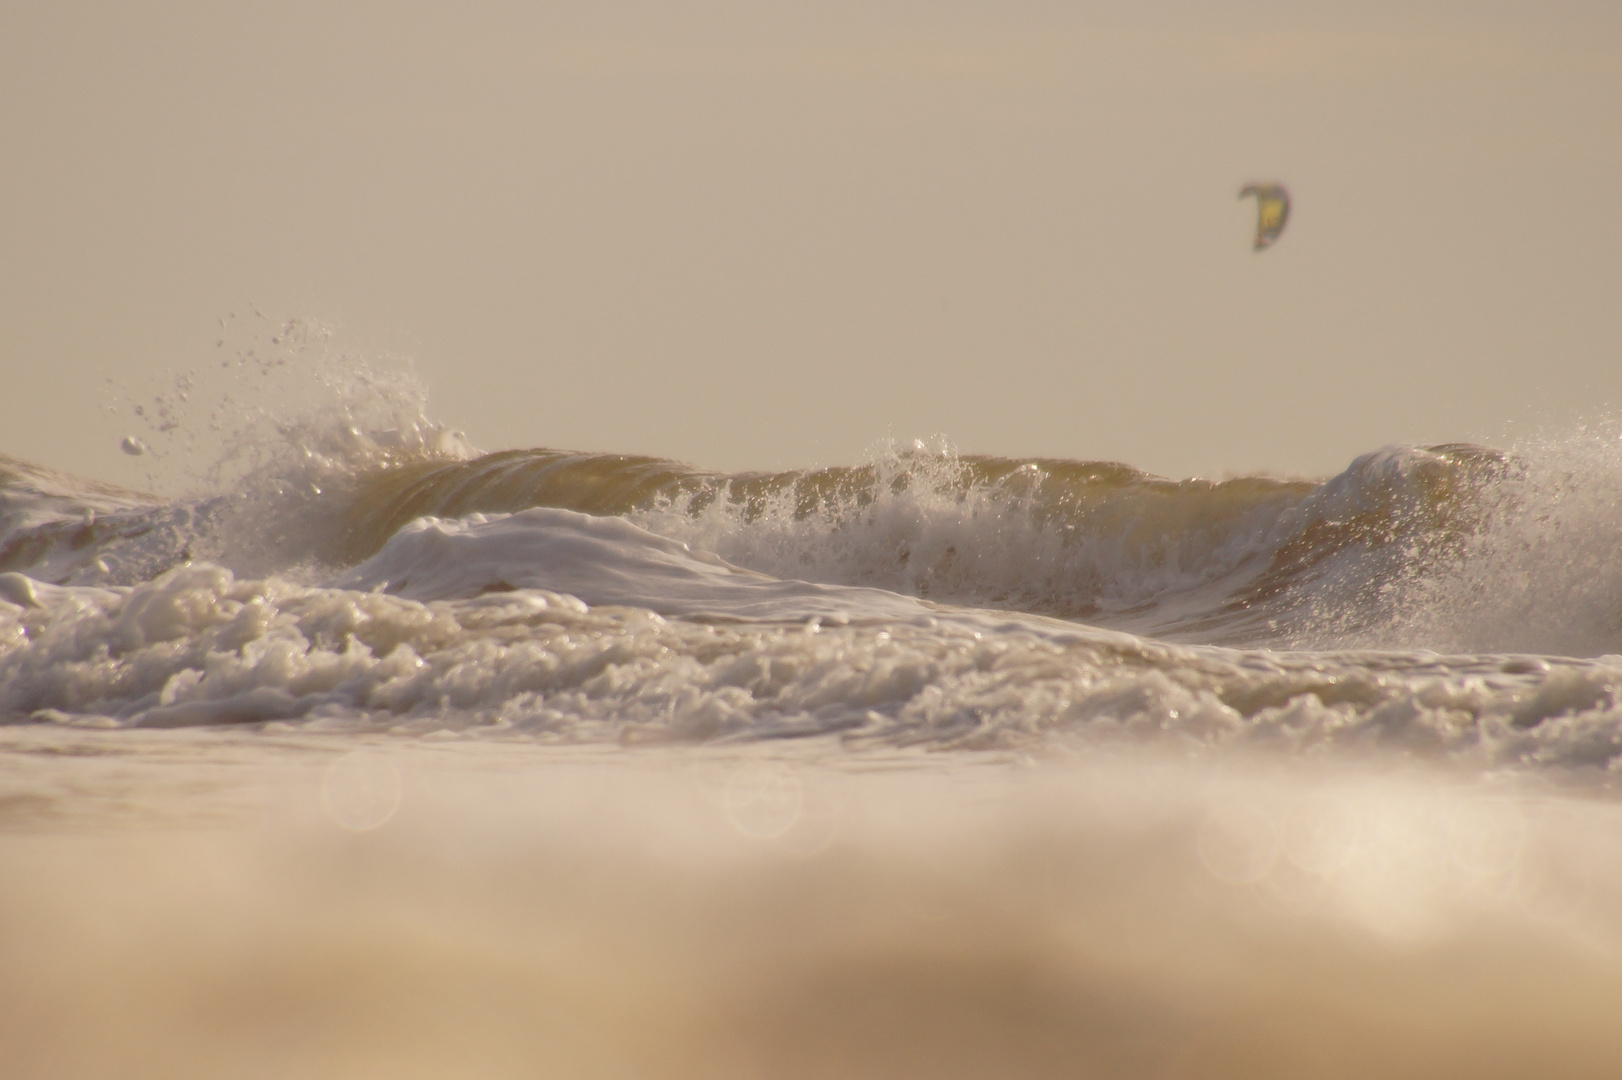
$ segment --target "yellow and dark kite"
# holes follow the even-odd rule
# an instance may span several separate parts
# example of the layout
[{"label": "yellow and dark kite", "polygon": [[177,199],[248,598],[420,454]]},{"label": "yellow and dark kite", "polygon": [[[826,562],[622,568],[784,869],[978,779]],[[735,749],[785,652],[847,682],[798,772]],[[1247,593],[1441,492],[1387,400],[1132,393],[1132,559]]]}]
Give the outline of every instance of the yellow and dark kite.
[{"label": "yellow and dark kite", "polygon": [[1253,195],[1257,198],[1258,222],[1253,248],[1258,251],[1268,248],[1278,239],[1285,227],[1290,211],[1290,199],[1287,190],[1280,183],[1251,183],[1242,188],[1239,194],[1240,199]]}]

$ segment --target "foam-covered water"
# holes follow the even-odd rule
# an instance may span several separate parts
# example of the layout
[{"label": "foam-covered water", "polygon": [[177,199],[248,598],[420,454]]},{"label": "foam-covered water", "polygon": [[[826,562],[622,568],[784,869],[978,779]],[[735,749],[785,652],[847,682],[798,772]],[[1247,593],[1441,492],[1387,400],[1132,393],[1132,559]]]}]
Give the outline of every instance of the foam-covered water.
[{"label": "foam-covered water", "polygon": [[[1622,498],[1622,438],[1601,423],[1509,446],[1384,447],[1328,479],[1164,480],[1120,464],[965,456],[943,442],[889,446],[851,467],[726,475],[654,458],[537,449],[482,454],[432,420],[414,382],[344,364],[319,367],[308,401],[213,406],[223,450],[207,458],[184,424],[198,381],[160,395],[133,443],[181,493],[153,496],[0,460],[0,873],[0,949],[10,1018],[24,1015],[24,983],[123,1032],[66,1053],[44,1025],[0,1021],[2,1046],[40,1076],[93,1075],[141,1059],[152,1075],[987,1076],[1611,1075],[1622,1049],[1589,1014],[1622,983],[1622,849],[1611,783],[1622,758],[1622,574],[1609,536]],[[132,906],[114,925],[83,904],[111,889]],[[278,365],[240,358],[230,377],[275,380]],[[142,997],[140,1030],[110,1020],[129,996]],[[463,1004],[424,1004],[448,984]]]}]

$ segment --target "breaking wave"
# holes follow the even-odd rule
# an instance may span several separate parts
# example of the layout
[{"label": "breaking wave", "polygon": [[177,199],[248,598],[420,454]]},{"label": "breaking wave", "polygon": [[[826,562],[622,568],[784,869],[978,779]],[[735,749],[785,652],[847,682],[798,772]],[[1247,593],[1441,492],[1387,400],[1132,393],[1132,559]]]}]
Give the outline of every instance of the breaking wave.
[{"label": "breaking wave", "polygon": [[1214,744],[1395,747],[1480,761],[1608,766],[1622,751],[1615,687],[1622,668],[1622,574],[1609,554],[1611,525],[1622,499],[1622,438],[1603,424],[1500,451],[1474,446],[1389,447],[1364,455],[1327,482],[1261,477],[1172,481],[1116,463],[964,456],[943,442],[892,446],[855,467],[724,475],[657,458],[538,449],[481,454],[428,416],[420,386],[358,366],[303,412],[249,411],[218,470],[186,497],[156,497],[71,478],[18,461],[0,461],[0,710],[14,720],[120,726],[273,723],[581,739],[763,738],[830,734],[893,745],[1006,746],[1107,731]]}]

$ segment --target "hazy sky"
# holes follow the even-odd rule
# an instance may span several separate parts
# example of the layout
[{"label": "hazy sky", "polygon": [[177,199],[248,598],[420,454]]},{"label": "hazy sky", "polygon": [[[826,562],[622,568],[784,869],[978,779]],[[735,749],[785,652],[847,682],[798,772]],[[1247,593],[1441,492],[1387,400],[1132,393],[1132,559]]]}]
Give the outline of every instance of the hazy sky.
[{"label": "hazy sky", "polygon": [[[9,5],[0,29],[0,452],[116,481],[136,478],[101,384],[214,362],[219,317],[247,310],[327,321],[345,350],[410,359],[431,389],[434,413],[485,449],[536,445],[655,453],[728,469],[851,462],[881,438],[946,435],[964,451],[1117,459],[1175,476],[1261,469],[1327,474],[1382,443],[1502,438],[1507,428],[1622,406],[1622,3],[1126,2],[602,2],[416,5],[392,2]],[[1291,228],[1270,252],[1250,252],[1255,203],[1235,200],[1245,180],[1277,178],[1296,195]]]}]

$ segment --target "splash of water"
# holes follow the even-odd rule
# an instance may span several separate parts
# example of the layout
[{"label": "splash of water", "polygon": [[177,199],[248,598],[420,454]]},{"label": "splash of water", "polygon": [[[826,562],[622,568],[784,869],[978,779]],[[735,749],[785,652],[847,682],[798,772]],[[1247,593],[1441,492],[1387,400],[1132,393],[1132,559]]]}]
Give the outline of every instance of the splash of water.
[{"label": "splash of water", "polygon": [[1353,626],[1330,609],[1331,593],[1316,602],[1315,621],[1306,636],[1331,643],[1359,647],[1421,647],[1454,652],[1519,651],[1571,656],[1593,656],[1622,652],[1622,564],[1615,555],[1622,497],[1622,420],[1594,420],[1564,432],[1522,439],[1505,458],[1506,467],[1473,491],[1468,528],[1428,535],[1400,548],[1400,558],[1377,575],[1364,572],[1362,624]]}]

